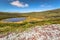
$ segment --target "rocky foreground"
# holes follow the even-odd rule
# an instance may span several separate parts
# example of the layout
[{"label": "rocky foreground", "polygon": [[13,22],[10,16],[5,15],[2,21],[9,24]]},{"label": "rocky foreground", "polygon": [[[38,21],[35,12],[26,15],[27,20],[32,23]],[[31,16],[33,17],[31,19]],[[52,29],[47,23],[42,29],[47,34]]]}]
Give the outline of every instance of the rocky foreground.
[{"label": "rocky foreground", "polygon": [[29,31],[21,32],[23,33],[12,33],[4,37],[0,37],[0,40],[60,40],[60,24],[53,24],[51,25],[47,25],[41,26],[37,26],[33,28],[29,29]]}]

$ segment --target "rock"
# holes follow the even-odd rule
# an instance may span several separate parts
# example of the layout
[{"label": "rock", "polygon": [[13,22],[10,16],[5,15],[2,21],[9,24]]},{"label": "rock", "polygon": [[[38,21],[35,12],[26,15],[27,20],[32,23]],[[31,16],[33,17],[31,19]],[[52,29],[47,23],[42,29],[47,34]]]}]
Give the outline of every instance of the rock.
[{"label": "rock", "polygon": [[[0,38],[0,40],[60,40],[60,24],[53,24],[51,25],[45,25],[41,27],[42,26],[37,26],[33,28],[28,31],[26,31],[21,33],[15,34],[17,33],[12,33],[2,38]],[[8,37],[7,38],[7,36],[8,36]]]}]

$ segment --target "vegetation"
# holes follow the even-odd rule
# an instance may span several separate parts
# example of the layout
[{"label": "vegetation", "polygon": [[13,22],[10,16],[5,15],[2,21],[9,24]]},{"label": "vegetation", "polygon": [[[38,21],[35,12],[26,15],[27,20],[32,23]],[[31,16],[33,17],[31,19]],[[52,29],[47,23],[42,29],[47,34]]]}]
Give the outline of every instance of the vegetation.
[{"label": "vegetation", "polygon": [[[3,12],[0,12],[0,20],[6,19],[7,18],[11,18],[22,17],[26,17],[27,19],[21,23],[17,23],[11,22],[13,23],[8,23],[0,22],[0,33],[4,33],[13,32],[21,32],[28,29],[29,28],[39,25],[43,25],[52,24],[60,24],[60,9],[55,9],[57,10],[54,10],[50,11],[52,10],[42,12],[38,12],[26,13],[21,14],[23,13],[18,14],[20,13],[9,13],[5,12],[7,13]],[[38,19],[39,19],[39,20],[38,21]],[[41,19],[42,19],[42,20],[41,21]]]}]

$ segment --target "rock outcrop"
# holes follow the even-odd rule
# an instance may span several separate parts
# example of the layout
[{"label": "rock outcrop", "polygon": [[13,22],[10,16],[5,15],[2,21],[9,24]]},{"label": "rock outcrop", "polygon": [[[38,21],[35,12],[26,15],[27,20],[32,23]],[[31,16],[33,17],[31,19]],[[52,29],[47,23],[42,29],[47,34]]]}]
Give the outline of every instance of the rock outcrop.
[{"label": "rock outcrop", "polygon": [[28,31],[25,31],[21,33],[17,33],[16,35],[16,33],[12,33],[4,37],[0,38],[0,40],[60,40],[60,24],[53,24],[51,25],[47,25],[41,26],[37,26],[33,28]]}]

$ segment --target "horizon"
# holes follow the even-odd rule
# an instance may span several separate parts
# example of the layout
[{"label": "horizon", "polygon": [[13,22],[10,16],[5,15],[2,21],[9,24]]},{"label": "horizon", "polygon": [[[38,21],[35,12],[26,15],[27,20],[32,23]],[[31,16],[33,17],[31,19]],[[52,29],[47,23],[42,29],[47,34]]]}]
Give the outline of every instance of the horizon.
[{"label": "horizon", "polygon": [[[60,8],[56,8],[58,9],[53,9],[47,10],[37,11],[38,12],[43,12],[55,10],[60,9]],[[6,12],[9,13],[34,13],[32,12]],[[35,11],[35,12],[36,12],[36,11]]]},{"label": "horizon", "polygon": [[35,12],[39,12],[51,10],[60,8],[60,4],[59,6],[60,2],[59,3],[60,0],[0,0],[0,12],[13,12],[24,13]]}]

